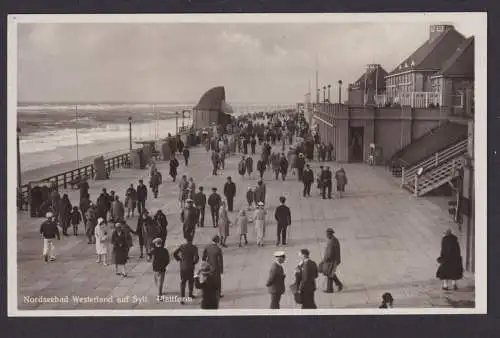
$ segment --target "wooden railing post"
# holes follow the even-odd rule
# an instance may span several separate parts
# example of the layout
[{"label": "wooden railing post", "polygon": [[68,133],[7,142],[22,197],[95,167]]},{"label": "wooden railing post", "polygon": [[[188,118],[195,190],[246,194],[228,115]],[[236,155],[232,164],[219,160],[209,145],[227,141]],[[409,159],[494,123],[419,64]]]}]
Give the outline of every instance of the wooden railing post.
[{"label": "wooden railing post", "polygon": [[405,183],[405,169],[406,168],[402,167],[401,172],[401,188],[404,187]]},{"label": "wooden railing post", "polygon": [[415,175],[415,179],[414,194],[415,197],[418,197],[418,192],[419,180],[419,176],[417,175]]},{"label": "wooden railing post", "polygon": [[435,166],[438,166],[439,162],[438,161],[438,156],[439,156],[437,152],[435,155]]},{"label": "wooden railing post", "polygon": [[67,173],[64,173],[63,176],[63,183],[64,189],[67,189]]}]

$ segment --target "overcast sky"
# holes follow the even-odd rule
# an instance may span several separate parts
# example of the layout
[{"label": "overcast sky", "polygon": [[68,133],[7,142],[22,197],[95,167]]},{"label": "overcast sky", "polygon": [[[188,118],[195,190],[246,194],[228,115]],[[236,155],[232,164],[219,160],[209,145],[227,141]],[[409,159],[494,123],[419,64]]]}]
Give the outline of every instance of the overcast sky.
[{"label": "overcast sky", "polygon": [[[41,23],[33,24],[23,23],[18,25],[18,100],[50,102],[65,101],[113,101],[196,102],[205,91],[214,86],[225,85],[227,102],[295,102],[303,100],[310,80],[314,92],[315,55],[318,55],[320,85],[335,84],[340,78],[345,83],[353,82],[362,74],[367,63],[379,63],[389,72],[428,38],[429,23],[383,23],[275,24],[139,23]],[[453,21],[456,28],[467,37],[474,31],[465,24]]]}]

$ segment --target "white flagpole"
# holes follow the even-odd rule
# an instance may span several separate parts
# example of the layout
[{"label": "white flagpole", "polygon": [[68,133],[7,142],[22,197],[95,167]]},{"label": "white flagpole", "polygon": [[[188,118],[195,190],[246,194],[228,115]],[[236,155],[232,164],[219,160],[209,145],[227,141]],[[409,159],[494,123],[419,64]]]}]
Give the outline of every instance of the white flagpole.
[{"label": "white flagpole", "polygon": [[78,129],[78,107],[79,106],[75,105],[75,118],[76,116],[75,127],[76,145],[77,164],[77,168],[80,169],[80,163],[79,152],[79,148]]}]

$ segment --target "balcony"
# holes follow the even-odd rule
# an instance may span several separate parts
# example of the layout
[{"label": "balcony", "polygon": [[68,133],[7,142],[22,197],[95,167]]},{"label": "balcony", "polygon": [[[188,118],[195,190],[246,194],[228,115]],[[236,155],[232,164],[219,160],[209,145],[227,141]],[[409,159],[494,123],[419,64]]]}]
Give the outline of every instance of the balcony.
[{"label": "balcony", "polygon": [[394,105],[405,106],[409,106],[415,108],[419,108],[438,107],[443,106],[443,95],[439,92],[401,92],[397,94],[392,96],[384,95],[375,95],[374,99],[376,107],[385,107]]}]

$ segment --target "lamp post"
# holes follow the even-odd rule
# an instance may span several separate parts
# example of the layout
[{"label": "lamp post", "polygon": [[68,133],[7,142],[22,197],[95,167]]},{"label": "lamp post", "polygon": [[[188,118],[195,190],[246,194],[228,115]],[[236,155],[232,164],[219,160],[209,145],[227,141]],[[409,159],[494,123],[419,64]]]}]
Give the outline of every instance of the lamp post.
[{"label": "lamp post", "polygon": [[132,150],[132,118],[130,117],[128,117],[129,127],[129,148],[131,152]]},{"label": "lamp post", "polygon": [[330,92],[331,86],[329,83],[327,87],[328,89],[328,103],[330,103]]},{"label": "lamp post", "polygon": [[320,91],[321,91],[318,87],[317,92],[317,101],[316,99],[317,102],[315,103],[319,103],[320,97]]},{"label": "lamp post", "polygon": [[323,103],[327,102],[326,101],[326,86],[323,86]]},{"label": "lamp post", "polygon": [[17,127],[17,140],[16,138],[17,146],[17,182],[18,188],[20,188],[22,184],[21,179],[21,171],[20,152],[20,138],[21,128],[19,127]]},{"label": "lamp post", "polygon": [[338,80],[339,87],[338,96],[339,104],[341,104],[341,94],[342,84],[342,80]]},{"label": "lamp post", "polygon": [[176,134],[175,132],[176,136],[178,132],[178,124],[179,112],[174,113],[176,114]]}]

